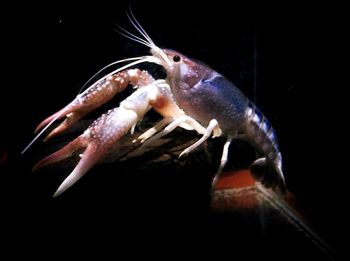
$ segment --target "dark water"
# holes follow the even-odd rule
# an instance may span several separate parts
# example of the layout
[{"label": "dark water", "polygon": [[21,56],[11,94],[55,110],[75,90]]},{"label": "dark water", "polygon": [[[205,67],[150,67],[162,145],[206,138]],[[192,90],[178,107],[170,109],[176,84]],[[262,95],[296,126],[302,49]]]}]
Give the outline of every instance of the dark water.
[{"label": "dark water", "polygon": [[[60,2],[37,6],[30,4],[6,7],[3,12],[8,12],[9,17],[2,17],[2,49],[6,56],[2,61],[6,68],[3,72],[2,93],[0,97],[2,118],[0,144],[2,162],[1,170],[1,200],[4,207],[2,226],[12,231],[15,238],[14,243],[20,238],[27,242],[38,232],[42,240],[60,235],[69,237],[72,241],[82,239],[91,232],[106,233],[113,237],[132,237],[125,241],[138,244],[148,239],[146,235],[154,233],[160,238],[175,234],[179,234],[188,241],[195,240],[198,231],[205,234],[208,225],[206,215],[208,198],[200,199],[195,197],[196,204],[188,203],[183,195],[193,198],[192,183],[181,188],[183,193],[173,194],[175,187],[183,185],[178,179],[164,179],[167,184],[171,183],[171,189],[161,188],[162,181],[155,186],[144,177],[129,188],[118,185],[119,179],[113,177],[113,182],[105,182],[88,176],[82,180],[81,184],[97,183],[93,190],[87,184],[82,194],[72,194],[55,201],[49,197],[63,176],[61,172],[55,181],[45,175],[31,174],[30,169],[38,155],[20,156],[19,153],[30,139],[36,124],[49,114],[57,110],[72,99],[87,79],[103,66],[118,59],[146,54],[147,49],[124,38],[114,31],[116,23],[131,30],[125,14],[128,3],[118,1],[112,4],[93,3],[80,6],[66,5]],[[277,132],[284,161],[285,174],[289,190],[293,192],[325,239],[338,251],[345,254],[345,244],[341,237],[348,235],[347,215],[344,210],[347,205],[347,187],[343,168],[345,155],[338,147],[343,145],[344,137],[342,129],[345,107],[342,98],[343,83],[339,83],[340,70],[336,57],[341,57],[342,22],[340,13],[331,23],[327,16],[339,13],[334,7],[316,5],[308,6],[291,1],[281,4],[259,4],[243,1],[233,3],[193,4],[182,2],[158,4],[140,1],[130,1],[135,14],[156,43],[163,47],[171,48],[203,61],[236,83],[262,110],[270,120]],[[163,197],[168,202],[165,211],[159,211]],[[287,238],[283,238],[288,244],[293,245]],[[103,110],[91,116],[96,117]]]}]

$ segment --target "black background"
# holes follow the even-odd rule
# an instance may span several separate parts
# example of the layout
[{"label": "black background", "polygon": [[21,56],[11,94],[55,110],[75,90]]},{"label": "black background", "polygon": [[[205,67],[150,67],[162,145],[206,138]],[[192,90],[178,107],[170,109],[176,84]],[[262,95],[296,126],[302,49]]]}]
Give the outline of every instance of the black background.
[{"label": "black background", "polygon": [[[340,238],[347,235],[347,215],[344,211],[348,205],[347,196],[346,173],[342,167],[346,165],[345,150],[345,94],[346,83],[339,81],[342,75],[339,62],[343,58],[341,37],[344,33],[340,8],[323,4],[305,4],[289,1],[282,3],[258,4],[251,1],[217,1],[210,3],[182,1],[170,2],[130,1],[135,15],[156,43],[161,47],[171,48],[189,56],[203,61],[236,83],[248,97],[255,101],[275,127],[284,159],[284,168],[288,187],[303,207],[322,236],[337,249],[344,251],[344,242]],[[128,1],[117,1],[113,3],[98,2],[78,5],[58,3],[46,4],[14,4],[2,10],[2,57],[3,69],[1,103],[1,150],[6,152],[7,158],[1,169],[1,197],[4,221],[0,224],[9,230],[14,239],[8,242],[29,241],[36,233],[42,239],[52,239],[62,235],[74,241],[80,241],[84,236],[89,239],[90,232],[103,231],[109,235],[119,237],[124,223],[130,230],[129,215],[121,215],[121,221],[115,220],[116,216],[104,217],[111,214],[114,207],[111,199],[105,204],[86,202],[83,210],[74,204],[82,203],[68,194],[55,202],[50,196],[59,182],[49,188],[39,189],[47,180],[30,173],[30,165],[35,163],[18,154],[32,138],[32,131],[41,120],[70,101],[88,78],[105,65],[118,59],[147,54],[148,49],[125,38],[114,31],[117,24],[132,30],[125,13],[128,8]],[[135,237],[140,238],[139,231],[150,223],[142,222],[132,230]],[[130,211],[140,216],[131,219],[137,223],[146,218],[144,214]],[[104,188],[91,189],[89,200],[93,201],[94,194]],[[160,225],[153,228],[160,233],[164,229]],[[98,182],[95,175],[87,184]],[[146,240],[147,236],[142,235],[140,241]]]}]

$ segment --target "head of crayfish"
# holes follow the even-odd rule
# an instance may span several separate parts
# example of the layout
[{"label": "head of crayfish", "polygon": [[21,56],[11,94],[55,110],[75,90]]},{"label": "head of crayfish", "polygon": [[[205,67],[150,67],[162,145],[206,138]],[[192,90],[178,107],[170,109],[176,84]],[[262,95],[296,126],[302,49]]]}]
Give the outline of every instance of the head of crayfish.
[{"label": "head of crayfish", "polygon": [[152,53],[154,57],[158,58],[159,62],[158,63],[163,66],[167,73],[167,78],[172,84],[172,86],[178,86],[185,89],[193,87],[197,83],[201,80],[205,78],[210,73],[211,69],[207,66],[201,62],[191,59],[180,53],[176,51],[168,49],[151,49],[151,53]]},{"label": "head of crayfish", "polygon": [[[166,71],[168,80],[172,89],[179,87],[182,89],[186,89],[194,87],[199,82],[206,79],[213,71],[201,62],[190,59],[178,52],[168,49],[162,49],[158,47],[136,19],[131,10],[127,15],[131,23],[140,34],[140,36],[134,35],[134,34],[119,26],[120,31],[117,31],[127,38],[139,43],[150,48],[151,56],[133,57],[135,58],[125,59],[115,62],[116,63],[135,60],[135,61],[117,70],[120,71],[140,63],[147,62],[155,63],[161,65]],[[113,71],[115,74],[117,71]]]},{"label": "head of crayfish", "polygon": [[[130,10],[130,15],[127,14],[130,21],[137,31],[140,33],[140,37],[130,32],[119,26],[122,35],[134,41],[142,44],[150,48],[151,56],[145,56],[126,59],[115,62],[115,63],[130,60],[135,60],[135,62],[121,68],[124,69],[140,63],[147,62],[155,63],[161,65],[166,71],[168,80],[172,89],[179,87],[182,89],[186,89],[194,87],[197,83],[206,79],[213,71],[207,66],[201,62],[189,58],[176,51],[168,49],[162,49],[158,47],[147,33],[142,27]],[[122,69],[118,69],[119,72]]]}]

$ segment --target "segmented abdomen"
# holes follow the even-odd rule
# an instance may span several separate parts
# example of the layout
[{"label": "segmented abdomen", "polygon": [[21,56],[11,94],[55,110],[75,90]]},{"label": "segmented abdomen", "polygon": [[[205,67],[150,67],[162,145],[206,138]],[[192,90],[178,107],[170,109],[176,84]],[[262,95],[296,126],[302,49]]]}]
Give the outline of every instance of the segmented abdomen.
[{"label": "segmented abdomen", "polygon": [[245,133],[248,137],[249,141],[253,143],[258,150],[266,157],[274,163],[277,168],[276,170],[282,172],[282,159],[278,144],[277,139],[275,132],[273,128],[266,117],[262,113],[251,101],[247,106],[245,116],[246,122],[246,126]]}]

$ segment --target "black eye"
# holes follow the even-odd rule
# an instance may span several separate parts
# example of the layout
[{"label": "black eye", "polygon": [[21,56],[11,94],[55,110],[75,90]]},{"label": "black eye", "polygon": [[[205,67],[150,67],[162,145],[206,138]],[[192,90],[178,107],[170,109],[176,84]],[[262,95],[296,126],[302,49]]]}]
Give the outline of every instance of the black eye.
[{"label": "black eye", "polygon": [[175,62],[179,62],[181,59],[181,57],[177,55],[173,56],[173,61]]}]

